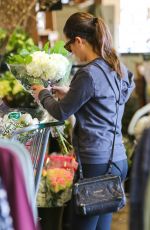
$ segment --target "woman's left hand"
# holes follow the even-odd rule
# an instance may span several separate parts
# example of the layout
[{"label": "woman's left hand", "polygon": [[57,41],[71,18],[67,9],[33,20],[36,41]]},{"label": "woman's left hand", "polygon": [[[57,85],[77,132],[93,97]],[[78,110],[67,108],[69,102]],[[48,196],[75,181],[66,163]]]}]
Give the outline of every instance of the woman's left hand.
[{"label": "woman's left hand", "polygon": [[45,89],[44,86],[38,85],[34,85],[30,88],[33,90],[33,95],[36,101],[38,101],[38,97],[40,92],[44,89]]}]

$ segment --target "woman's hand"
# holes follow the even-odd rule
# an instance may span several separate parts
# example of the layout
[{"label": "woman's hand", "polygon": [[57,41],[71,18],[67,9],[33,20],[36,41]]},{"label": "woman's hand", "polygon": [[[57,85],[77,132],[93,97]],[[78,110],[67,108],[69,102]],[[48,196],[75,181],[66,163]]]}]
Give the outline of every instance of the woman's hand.
[{"label": "woman's hand", "polygon": [[44,86],[38,85],[33,85],[31,88],[33,92],[33,96],[37,102],[38,101],[39,101],[38,97],[40,92],[44,89],[45,89]]},{"label": "woman's hand", "polygon": [[53,86],[52,89],[53,94],[54,93],[57,98],[62,99],[63,99],[65,95],[66,95],[69,90],[69,87],[63,86]]}]

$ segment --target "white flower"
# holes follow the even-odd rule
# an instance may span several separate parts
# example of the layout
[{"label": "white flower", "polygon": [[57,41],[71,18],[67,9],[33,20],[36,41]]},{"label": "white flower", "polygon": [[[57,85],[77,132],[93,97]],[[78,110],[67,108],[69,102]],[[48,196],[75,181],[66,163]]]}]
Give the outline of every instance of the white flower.
[{"label": "white flower", "polygon": [[69,64],[69,62],[67,58],[60,54],[48,54],[44,52],[46,51],[36,51],[31,55],[32,57],[32,62],[26,65],[26,67],[28,75],[32,76],[35,78],[40,78],[46,80],[56,80],[64,77],[66,74],[68,70]]},{"label": "white flower", "polygon": [[28,113],[23,114],[20,118],[19,117],[18,123],[23,124],[27,126],[32,125],[39,124],[39,120],[36,118],[33,119],[31,115]]},{"label": "white flower", "polygon": [[30,125],[34,125],[39,124],[39,120],[36,118],[34,118],[34,120],[33,118],[30,124]]},{"label": "white flower", "polygon": [[5,114],[3,118],[3,123],[7,123],[8,119],[9,121],[8,114]]},{"label": "white flower", "polygon": [[30,114],[26,113],[24,114],[19,118],[18,123],[22,123],[28,125],[30,125],[32,122],[32,116]]}]

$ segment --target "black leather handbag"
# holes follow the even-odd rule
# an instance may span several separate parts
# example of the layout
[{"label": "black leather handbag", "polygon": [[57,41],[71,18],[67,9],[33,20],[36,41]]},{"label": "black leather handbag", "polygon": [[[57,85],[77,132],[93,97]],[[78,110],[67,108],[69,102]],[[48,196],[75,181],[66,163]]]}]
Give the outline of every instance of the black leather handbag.
[{"label": "black leather handbag", "polygon": [[115,212],[124,207],[125,203],[125,196],[123,188],[120,177],[119,176],[115,176],[111,174],[106,174],[106,175],[85,179],[83,179],[75,183],[73,191],[75,206],[76,213],[82,215],[97,215],[107,213]]},{"label": "black leather handbag", "polygon": [[[82,215],[86,216],[87,215],[97,215],[107,213],[115,212],[124,207],[125,203],[126,203],[126,199],[123,187],[120,176],[118,176],[112,175],[111,170],[113,165],[117,167],[120,172],[121,172],[119,168],[112,162],[114,150],[115,139],[116,131],[118,116],[119,102],[116,102],[117,106],[117,115],[115,127],[114,132],[114,136],[113,140],[111,153],[110,158],[108,164],[108,169],[105,175],[85,179],[83,176],[82,167],[79,155],[77,152],[77,158],[79,165],[79,180],[74,184],[73,189],[73,197],[76,213]],[[79,149],[78,147],[78,151],[79,153]]]}]

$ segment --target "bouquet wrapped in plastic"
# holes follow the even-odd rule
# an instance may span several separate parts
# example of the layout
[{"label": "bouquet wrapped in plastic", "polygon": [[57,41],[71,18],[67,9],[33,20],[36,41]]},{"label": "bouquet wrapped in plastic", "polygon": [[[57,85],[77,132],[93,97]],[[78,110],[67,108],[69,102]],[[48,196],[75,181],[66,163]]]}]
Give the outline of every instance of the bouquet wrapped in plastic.
[{"label": "bouquet wrapped in plastic", "polygon": [[77,169],[78,164],[77,163],[73,155],[67,155],[69,156],[59,154],[55,154],[47,157],[45,163],[40,184],[39,190],[37,198],[37,205],[40,207],[51,207],[62,206],[68,201],[71,199],[72,191],[72,187],[74,176],[74,174]]},{"label": "bouquet wrapped in plastic", "polygon": [[72,192],[72,188],[74,176],[78,166],[78,163],[77,163],[73,152],[70,147],[71,147],[67,141],[57,129],[58,133],[58,136],[62,144],[62,150],[61,150],[63,154],[59,153],[55,153],[46,156],[41,180],[37,197],[37,205],[40,207],[53,207],[62,206],[68,201],[71,199]]},{"label": "bouquet wrapped in plastic", "polygon": [[32,92],[30,89],[32,85],[36,84],[43,85],[45,88],[46,86],[55,84],[58,82],[65,82],[68,77],[70,73],[71,67],[71,63],[67,57],[67,54],[64,48],[63,49],[64,43],[60,41],[56,43],[56,44],[51,50],[49,47],[49,43],[46,43],[46,44],[42,50],[41,50],[37,47],[34,46],[32,50],[29,51],[24,49],[20,51],[19,55],[14,55],[10,56],[9,61],[9,67],[11,71],[15,77],[21,84],[24,88],[26,90],[32,94]]}]

